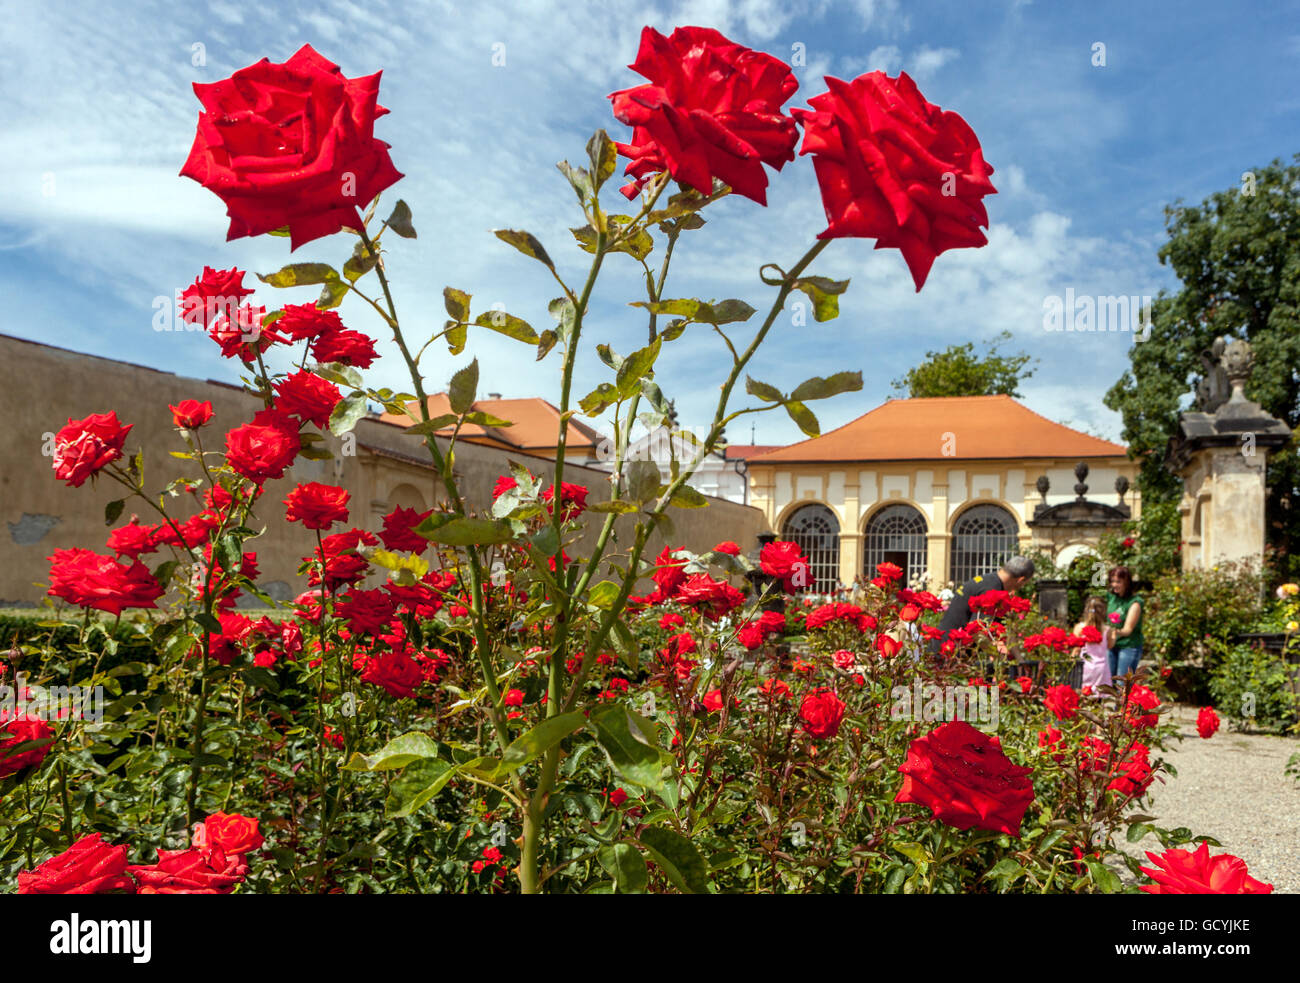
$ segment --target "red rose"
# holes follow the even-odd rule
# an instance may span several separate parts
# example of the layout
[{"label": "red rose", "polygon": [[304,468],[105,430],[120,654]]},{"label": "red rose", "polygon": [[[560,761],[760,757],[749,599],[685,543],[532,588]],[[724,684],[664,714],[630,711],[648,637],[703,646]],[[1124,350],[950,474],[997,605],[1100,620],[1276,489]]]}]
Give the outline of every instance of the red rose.
[{"label": "red rose", "polygon": [[307,529],[326,530],[335,522],[346,522],[349,514],[347,506],[351,494],[343,488],[311,482],[297,485],[284,500],[286,507],[286,519],[291,522],[301,521]]},{"label": "red rose", "polygon": [[269,479],[282,477],[286,468],[293,463],[300,447],[297,422],[282,412],[263,410],[256,415],[253,422],[229,431],[226,436],[227,459],[231,467],[240,474],[259,485]]},{"label": "red rose", "polygon": [[681,547],[665,547],[655,561],[657,569],[651,574],[651,578],[656,584],[661,598],[670,598],[675,596],[676,592],[685,581],[686,576],[682,569],[688,561],[676,558],[672,554]]},{"label": "red rose", "polygon": [[668,630],[674,627],[681,627],[685,625],[685,621],[682,615],[670,612],[665,614],[659,619],[658,624],[661,629]]},{"label": "red rose", "polygon": [[415,533],[413,529],[432,514],[432,509],[422,513],[399,506],[383,517],[383,528],[379,535],[386,548],[393,551],[410,552],[420,556],[429,546],[430,541]]},{"label": "red rose", "polygon": [[988,241],[980,229],[989,225],[982,197],[997,192],[988,179],[994,168],[985,163],[977,137],[961,116],[928,103],[906,72],[892,80],[878,70],[848,82],[827,76],[828,92],[808,99],[813,110],[792,110],[805,129],[801,154],[812,154],[829,226],[818,238],[861,237],[877,239],[876,248],[900,248],[919,292],[937,255],[949,249],[982,246]]},{"label": "red rose", "polygon": [[[1149,761],[1149,749],[1143,744],[1135,743],[1127,756],[1111,773],[1113,777],[1107,786],[1108,790],[1114,790],[1127,797],[1138,796],[1145,792],[1152,782],[1154,777]],[[1109,756],[1110,750],[1104,742],[1100,742]]]},{"label": "red rose", "polygon": [[186,323],[209,325],[217,315],[223,313],[229,316],[239,309],[243,298],[252,295],[254,291],[243,286],[244,271],[236,269],[217,271],[205,265],[202,275],[181,294],[182,309],[181,316]]},{"label": "red rose", "polygon": [[1045,753],[1049,753],[1054,760],[1060,763],[1064,758],[1064,752],[1060,750],[1063,734],[1058,730],[1049,726],[1046,730],[1038,732],[1038,745]]},{"label": "red rose", "polygon": [[311,422],[322,430],[327,427],[332,411],[342,398],[340,391],[336,385],[310,372],[300,371],[275,384],[278,397],[275,402],[276,407],[285,413],[297,417],[304,423]]},{"label": "red rose", "polygon": [[1126,718],[1128,723],[1136,729],[1145,729],[1156,725],[1159,719],[1157,714],[1153,713],[1140,714],[1140,710],[1154,710],[1161,705],[1159,698],[1150,688],[1142,685],[1135,685],[1131,691],[1126,706]]},{"label": "red rose", "polygon": [[1199,710],[1196,724],[1198,732],[1201,738],[1208,739],[1216,733],[1220,726],[1220,719],[1213,707],[1204,707]]},{"label": "red rose", "polygon": [[1121,544],[1123,548],[1131,548],[1135,543],[1135,539],[1132,537],[1126,537]]},{"label": "red rose", "polygon": [[250,305],[242,306],[232,313],[224,311],[219,314],[209,327],[208,335],[219,347],[224,358],[237,358],[248,364],[255,362],[260,354],[275,344],[285,341],[273,323],[269,326],[262,324],[266,314],[265,307]]},{"label": "red rose", "polygon": [[682,604],[689,606],[697,606],[711,620],[716,620],[744,603],[744,596],[735,588],[725,581],[717,581],[705,574],[696,574],[686,578],[674,598]]},{"label": "red rose", "polygon": [[503,703],[505,706],[518,707],[523,706],[524,694],[521,689],[513,688],[506,691],[503,697]]},{"label": "red rose", "polygon": [[704,708],[710,712],[720,712],[723,706],[722,693],[721,689],[715,689],[708,692],[702,701]]},{"label": "red rose", "polygon": [[809,735],[816,739],[827,739],[835,737],[838,733],[845,713],[846,705],[832,690],[822,688],[808,693],[803,699],[799,713],[803,728]]},{"label": "red rose", "polygon": [[736,638],[737,642],[749,651],[756,649],[761,646],[764,640],[764,635],[760,627],[755,624],[745,624],[737,631]]},{"label": "red rose", "polygon": [[1155,864],[1154,868],[1140,867],[1155,883],[1141,886],[1142,891],[1153,894],[1272,894],[1273,886],[1250,877],[1245,862],[1229,853],[1210,858],[1208,843],[1202,842],[1195,853],[1179,848],[1170,849],[1160,856],[1148,851],[1147,856]]},{"label": "red rose", "polygon": [[241,815],[219,812],[210,816],[202,823],[196,824],[192,841],[192,847],[203,850],[215,847],[230,857],[246,854],[261,847],[265,837],[259,832],[259,819]]},{"label": "red rose", "polygon": [[140,524],[137,517],[133,515],[130,523],[110,532],[106,546],[120,557],[124,556],[134,558],[140,555],[155,552],[159,547],[159,541],[156,537],[157,528],[153,526]]},{"label": "red rose", "polygon": [[713,548],[713,552],[726,554],[732,556],[739,556],[740,552],[740,548],[738,544],[730,541],[725,541],[718,544]]},{"label": "red rose", "polygon": [[902,642],[885,633],[882,633],[876,636],[875,645],[877,651],[883,658],[890,658],[896,655],[902,650],[903,646]]},{"label": "red rose", "polygon": [[764,611],[760,616],[758,623],[759,626],[765,634],[772,633],[780,634],[785,632],[786,622],[784,613],[780,611]]},{"label": "red rose", "polygon": [[493,489],[493,497],[494,501],[506,492],[518,487],[518,483],[513,477],[506,475],[502,475],[498,477]]},{"label": "red rose", "polygon": [[1068,720],[1077,715],[1079,703],[1079,695],[1073,688],[1067,685],[1060,685],[1047,688],[1044,700],[1044,706],[1059,720]]},{"label": "red rose", "polygon": [[624,789],[617,788],[608,794],[610,804],[615,807],[619,807],[627,800],[628,796]]},{"label": "red rose", "polygon": [[832,654],[833,661],[837,668],[844,670],[850,669],[857,661],[854,653],[847,650],[838,650]]},{"label": "red rose", "polygon": [[759,687],[759,691],[770,700],[778,698],[788,698],[792,695],[791,690],[788,684],[781,680],[773,678],[767,678]]},{"label": "red rose", "polygon": [[798,544],[791,542],[772,542],[764,545],[760,552],[760,567],[763,573],[782,579],[785,593],[794,593],[798,590],[811,590],[814,583],[807,560],[803,555]]},{"label": "red rose", "polygon": [[103,842],[101,834],[96,833],[82,838],[63,853],[45,862],[32,871],[22,871],[17,874],[18,894],[99,894],[115,892],[135,893],[135,884],[127,874],[127,849],[125,845],[111,846]]},{"label": "red rose", "polygon": [[[589,491],[587,487],[565,482],[561,482],[562,519],[567,520],[576,518],[585,508],[586,497]],[[554,495],[554,485],[543,490],[541,497],[547,503],[552,503]],[[548,513],[552,509],[548,504]]]},{"label": "red rose", "polygon": [[147,568],[136,559],[128,566],[123,566],[113,557],[100,555],[85,549],[57,549],[47,560],[51,562],[49,595],[62,598],[77,606],[94,609],[117,615],[127,608],[154,608],[156,599],[165,592]]},{"label": "red rose", "polygon": [[362,680],[379,686],[395,698],[411,698],[424,681],[423,674],[418,664],[402,651],[381,654],[370,659],[361,675]]},{"label": "red rose", "polygon": [[208,895],[229,894],[244,880],[249,868],[241,855],[227,856],[220,848],[213,847],[206,849],[193,848],[181,851],[158,850],[158,862],[152,865],[135,865],[128,869],[140,885],[139,894],[201,894]]},{"label": "red rose", "polygon": [[234,73],[231,78],[212,84],[194,83],[194,90],[205,111],[200,114],[195,141],[182,172],[222,198],[231,221],[227,239],[258,235],[288,226],[292,248],[346,228],[362,228],[357,206],[366,204],[402,176],[392,165],[386,143],[373,138],[374,120],[388,111],[377,104],[380,74],[348,80],[335,65],[304,44],[285,64],[274,64],[265,59]]},{"label": "red rose", "polygon": [[291,340],[297,341],[316,338],[327,333],[344,330],[344,325],[338,313],[333,310],[322,310],[313,303],[284,306],[274,324],[276,330]]},{"label": "red rose", "polygon": [[977,828],[1018,836],[1024,813],[1035,796],[1028,776],[1033,769],[1012,764],[998,742],[963,721],[950,721],[911,743],[905,763],[898,769],[906,777],[894,802],[912,802],[928,807],[936,820],[962,830]]},{"label": "red rose", "polygon": [[327,331],[319,335],[311,346],[312,357],[319,363],[339,363],[360,368],[369,368],[378,357],[373,339],[359,331],[344,329]]},{"label": "red rose", "polygon": [[877,573],[888,580],[902,579],[903,571],[900,567],[891,562],[886,561],[878,564],[876,568]]},{"label": "red rose", "polygon": [[668,38],[645,26],[636,61],[630,67],[651,82],[610,94],[615,117],[634,128],[631,142],[615,144],[619,153],[632,159],[624,171],[635,180],[621,190],[630,199],[650,176],[667,170],[674,179],[706,196],[711,194],[715,177],[739,194],[766,205],[764,162],[778,171],[793,158],[797,132],[794,121],[780,110],[799,85],[789,66],[774,57],[731,42],[713,28],[679,27]]},{"label": "red rose", "polygon": [[388,626],[396,611],[397,602],[391,595],[381,590],[360,590],[352,589],[336,606],[336,615],[347,622],[353,633],[365,633],[376,632]]},{"label": "red rose", "polygon": [[178,405],[169,405],[173,415],[173,419],[177,428],[189,430],[199,429],[213,418],[213,409],[210,401],[201,402],[191,399],[181,401]]},{"label": "red rose", "polygon": [[[0,779],[15,774],[30,766],[39,765],[49,754],[55,734],[54,728],[46,721],[35,717],[20,717],[4,722],[5,711],[0,711]],[[17,752],[17,747],[39,741],[46,743]]]},{"label": "red rose", "polygon": [[86,479],[97,473],[114,460],[122,456],[122,448],[133,424],[120,425],[115,412],[92,414],[80,421],[69,420],[55,435],[52,459],[55,476],[71,487],[80,487]]}]

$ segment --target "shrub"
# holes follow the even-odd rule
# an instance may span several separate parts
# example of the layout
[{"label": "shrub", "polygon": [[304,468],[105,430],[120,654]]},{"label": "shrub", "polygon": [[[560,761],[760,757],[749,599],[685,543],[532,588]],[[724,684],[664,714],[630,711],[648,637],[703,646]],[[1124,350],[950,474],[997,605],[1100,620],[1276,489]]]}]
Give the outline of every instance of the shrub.
[{"label": "shrub", "polygon": [[1293,727],[1297,723],[1300,706],[1296,691],[1295,667],[1259,646],[1220,644],[1209,684],[1216,708],[1228,717],[1238,729],[1280,732]]}]

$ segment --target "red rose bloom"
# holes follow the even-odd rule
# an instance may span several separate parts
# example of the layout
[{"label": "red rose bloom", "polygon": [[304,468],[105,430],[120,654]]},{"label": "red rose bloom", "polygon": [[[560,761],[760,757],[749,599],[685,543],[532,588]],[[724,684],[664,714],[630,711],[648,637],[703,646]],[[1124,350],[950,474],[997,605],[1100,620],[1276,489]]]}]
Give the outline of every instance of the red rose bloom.
[{"label": "red rose bloom", "polygon": [[670,630],[674,627],[681,627],[685,625],[685,619],[679,614],[670,612],[665,614],[659,619],[658,624],[661,629]]},{"label": "red rose bloom", "polygon": [[735,588],[725,581],[717,581],[705,574],[696,574],[686,578],[675,596],[676,601],[688,606],[697,606],[711,620],[716,620],[744,603],[744,596]]},{"label": "red rose bloom", "polygon": [[205,850],[193,848],[181,851],[158,850],[158,862],[151,865],[130,866],[129,870],[140,885],[139,894],[195,894],[208,895],[229,894],[244,880],[249,868],[241,856],[228,856],[218,848],[213,847]]},{"label": "red rose bloom", "polygon": [[651,578],[657,585],[658,600],[672,598],[687,578],[682,569],[688,561],[673,557],[673,552],[682,547],[665,547],[656,559],[656,570],[651,574]]},{"label": "red rose bloom", "polygon": [[1273,886],[1250,877],[1245,862],[1229,853],[1210,858],[1208,843],[1202,842],[1195,853],[1179,848],[1170,849],[1160,856],[1148,851],[1147,856],[1156,867],[1140,867],[1155,883],[1141,886],[1142,891],[1152,894],[1272,894]]},{"label": "red rose bloom", "polygon": [[[585,508],[586,497],[589,491],[587,487],[565,482],[561,482],[562,519],[569,520],[576,518]],[[542,500],[548,503],[548,513],[554,497],[554,485],[544,489],[541,496]]]},{"label": "red rose bloom", "polygon": [[277,394],[276,407],[282,411],[303,421],[313,423],[322,430],[327,426],[332,412],[343,396],[336,385],[310,372],[300,371],[275,384]]},{"label": "red rose bloom", "polygon": [[127,608],[154,608],[156,599],[165,592],[147,568],[136,559],[128,566],[123,566],[113,557],[100,555],[85,549],[58,549],[47,559],[51,562],[49,595],[62,598],[77,606],[94,609],[117,615]]},{"label": "red rose bloom", "polygon": [[507,491],[518,487],[518,483],[513,477],[506,475],[502,475],[498,477],[493,489],[493,497],[494,501]]},{"label": "red rose bloom", "polygon": [[374,121],[388,111],[377,104],[380,74],[348,80],[335,65],[304,44],[285,64],[274,64],[265,59],[234,73],[231,78],[212,84],[194,83],[194,90],[205,111],[200,114],[195,141],[181,173],[215,192],[225,203],[231,222],[227,239],[263,234],[288,226],[292,248],[346,228],[360,229],[359,208],[402,177],[389,158],[388,144],[373,137]]},{"label": "red rose bloom", "polygon": [[213,409],[210,401],[201,402],[191,399],[181,401],[178,405],[169,405],[176,427],[182,429],[193,430],[203,426],[213,418]]},{"label": "red rose bloom", "polygon": [[778,698],[789,698],[791,695],[791,690],[788,684],[782,680],[771,678],[767,678],[759,687],[759,692],[763,694],[770,700]]},{"label": "red rose bloom", "polygon": [[231,467],[240,474],[259,485],[269,479],[282,477],[286,468],[292,464],[300,447],[300,442],[297,423],[283,412],[263,410],[257,414],[252,422],[229,431],[226,436],[227,459]]},{"label": "red rose bloom", "polygon": [[214,847],[231,856],[243,855],[260,848],[265,840],[259,829],[259,819],[239,815],[219,812],[210,816],[202,823],[196,824],[192,842],[193,847],[204,850]]},{"label": "red rose bloom", "polygon": [[1135,685],[1131,691],[1126,706],[1126,718],[1129,724],[1137,729],[1145,729],[1156,725],[1159,719],[1157,713],[1140,713],[1141,710],[1154,710],[1161,705],[1158,696],[1148,687],[1141,685]]},{"label": "red rose bloom", "polygon": [[116,892],[135,893],[135,884],[127,874],[127,849],[125,845],[111,846],[103,842],[102,835],[97,833],[81,838],[63,853],[46,861],[34,870],[19,872],[17,876],[18,894],[44,894],[51,895],[82,894],[100,894]]},{"label": "red rose bloom", "polygon": [[807,559],[803,555],[799,546],[793,542],[772,542],[764,545],[760,552],[760,567],[763,573],[782,579],[785,593],[794,593],[798,590],[811,590],[814,584]]},{"label": "red rose bloom", "polygon": [[714,552],[721,553],[732,556],[739,556],[740,552],[740,548],[738,544],[730,541],[725,541],[716,545],[713,549]]},{"label": "red rose bloom", "polygon": [[1204,707],[1199,710],[1196,724],[1198,733],[1202,739],[1207,739],[1213,736],[1220,727],[1220,719],[1213,707]]},{"label": "red rose bloom", "polygon": [[[1145,792],[1152,782],[1154,777],[1149,761],[1149,749],[1143,744],[1135,743],[1129,753],[1111,774],[1114,776],[1107,786],[1108,790],[1114,790],[1127,797],[1138,796]],[[1109,755],[1111,749],[1103,742],[1099,742]]]},{"label": "red rose bloom", "polygon": [[737,631],[736,638],[737,642],[749,651],[756,649],[761,646],[764,640],[764,634],[759,626],[755,624],[745,624]]},{"label": "red rose bloom", "polygon": [[253,294],[254,290],[243,287],[244,271],[236,269],[217,271],[205,265],[202,275],[181,294],[181,316],[184,321],[191,324],[209,325],[217,315],[223,313],[229,316],[238,310],[244,298]]},{"label": "red rose bloom", "polygon": [[80,421],[69,420],[55,435],[52,459],[55,476],[71,487],[80,487],[86,479],[96,474],[112,461],[122,456],[122,448],[133,424],[120,425],[115,412],[92,414]]},{"label": "red rose bloom", "polygon": [[949,249],[982,246],[988,241],[980,229],[989,225],[982,197],[997,192],[987,178],[994,170],[984,160],[977,137],[961,116],[928,103],[906,72],[893,79],[876,70],[849,82],[827,77],[828,92],[809,99],[812,110],[792,110],[805,129],[801,154],[812,154],[829,226],[818,238],[861,237],[877,239],[876,248],[900,248],[919,292],[937,255]]},{"label": "red rose bloom", "polygon": [[395,698],[412,698],[424,681],[423,674],[418,664],[403,652],[397,651],[375,656],[369,659],[361,676],[362,680],[379,686]]},{"label": "red rose bloom", "polygon": [[996,738],[989,737],[963,721],[950,721],[911,743],[905,763],[898,769],[906,777],[894,802],[912,802],[928,807],[936,820],[962,830],[977,828],[1018,836],[1024,813],[1035,796],[1028,776],[1033,769],[1013,764],[1006,756]]},{"label": "red rose bloom", "polygon": [[427,548],[430,541],[415,533],[413,529],[432,514],[432,509],[421,513],[411,509],[399,506],[383,517],[383,528],[379,535],[386,548],[393,551],[410,552],[420,556]]},{"label": "red rose bloom", "polygon": [[311,345],[311,355],[319,363],[339,363],[364,369],[370,367],[378,357],[373,339],[358,331],[347,329],[322,332]]},{"label": "red rose bloom", "polygon": [[209,336],[218,345],[224,358],[238,358],[249,365],[255,361],[259,353],[264,352],[273,345],[285,341],[273,324],[264,327],[265,307],[250,305],[243,306],[232,312],[220,312],[207,331]]},{"label": "red rose bloom", "polygon": [[626,802],[628,796],[625,790],[621,788],[617,788],[608,794],[609,801],[611,805],[617,808]]},{"label": "red rose bloom", "polygon": [[335,522],[346,522],[349,514],[347,506],[351,494],[343,488],[311,482],[296,486],[283,501],[286,506],[286,519],[291,522],[301,521],[307,529],[326,530]]},{"label": "red rose bloom", "polygon": [[274,323],[276,330],[291,340],[297,341],[316,338],[321,335],[336,331],[344,330],[344,325],[338,313],[333,310],[322,310],[313,303],[291,305],[287,304],[283,307],[279,317]]},{"label": "red rose bloom", "polygon": [[[39,765],[49,754],[55,734],[54,728],[46,721],[36,717],[19,717],[5,722],[4,711],[0,711],[0,779],[15,774],[30,766]],[[29,747],[22,751],[15,751],[19,746],[36,741],[47,742],[37,747]]]},{"label": "red rose bloom", "polygon": [[882,633],[876,636],[875,646],[878,653],[885,658],[890,658],[898,654],[903,649],[903,643],[887,634]]},{"label": "red rose bloom", "polygon": [[715,177],[739,194],[766,205],[764,163],[779,171],[793,156],[798,134],[793,120],[780,110],[799,85],[789,66],[774,57],[731,42],[716,30],[697,27],[679,27],[668,38],[645,26],[636,61],[630,67],[651,82],[610,94],[615,117],[634,128],[631,142],[615,144],[620,154],[632,159],[624,172],[635,180],[621,190],[630,199],[650,176],[666,170],[679,182],[706,196],[711,194]]},{"label": "red rose bloom", "polygon": [[899,566],[891,562],[886,561],[877,565],[876,569],[878,574],[888,580],[902,579],[903,571]]},{"label": "red rose bloom", "polygon": [[155,552],[159,546],[159,541],[156,537],[156,527],[139,523],[137,517],[133,515],[130,523],[111,532],[107,540],[107,547],[120,557],[129,557],[133,559],[140,555]]},{"label": "red rose bloom", "polygon": [[805,696],[800,707],[799,715],[804,730],[815,739],[827,739],[835,737],[838,733],[845,713],[846,705],[832,690],[822,688],[809,693]]},{"label": "red rose bloom", "polygon": [[1044,700],[1044,705],[1057,719],[1062,721],[1073,718],[1078,713],[1079,695],[1073,688],[1067,685],[1059,685],[1047,688]]},{"label": "red rose bloom", "polygon": [[1049,726],[1046,730],[1038,732],[1038,745],[1046,753],[1050,754],[1053,759],[1058,762],[1062,761],[1065,756],[1061,749],[1062,733],[1058,730]]}]

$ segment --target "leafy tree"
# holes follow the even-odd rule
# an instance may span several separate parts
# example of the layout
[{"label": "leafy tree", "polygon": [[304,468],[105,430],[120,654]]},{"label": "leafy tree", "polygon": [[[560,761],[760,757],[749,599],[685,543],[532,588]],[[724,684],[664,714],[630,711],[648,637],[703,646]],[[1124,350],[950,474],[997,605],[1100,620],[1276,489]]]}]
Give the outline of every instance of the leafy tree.
[{"label": "leafy tree", "polygon": [[954,345],[941,352],[928,351],[924,362],[908,371],[904,377],[893,381],[894,388],[912,398],[993,395],[1019,396],[1018,388],[1022,380],[1033,374],[1033,369],[1027,367],[1031,357],[1023,352],[1012,355],[997,354],[998,344],[1010,340],[1011,332],[1003,331],[991,341],[987,354],[981,357],[976,354],[974,344]]},{"label": "leafy tree", "polygon": [[[1289,166],[1276,159],[1266,168],[1244,174],[1241,186],[1215,193],[1198,205],[1166,207],[1168,241],[1159,252],[1160,263],[1170,266],[1183,285],[1175,295],[1163,291],[1153,304],[1149,339],[1133,345],[1130,367],[1105,396],[1105,404],[1123,415],[1125,441],[1142,463],[1140,482],[1145,502],[1179,497],[1182,483],[1163,466],[1167,441],[1176,432],[1180,412],[1188,407],[1196,378],[1203,372],[1200,355],[1218,336],[1241,337],[1251,342],[1257,359],[1246,395],[1293,428],[1300,424],[1300,178],[1300,156]],[[1270,456],[1268,468],[1268,521],[1270,540],[1285,554],[1300,532],[1300,511],[1293,507],[1300,484],[1300,463],[1293,448]]]}]

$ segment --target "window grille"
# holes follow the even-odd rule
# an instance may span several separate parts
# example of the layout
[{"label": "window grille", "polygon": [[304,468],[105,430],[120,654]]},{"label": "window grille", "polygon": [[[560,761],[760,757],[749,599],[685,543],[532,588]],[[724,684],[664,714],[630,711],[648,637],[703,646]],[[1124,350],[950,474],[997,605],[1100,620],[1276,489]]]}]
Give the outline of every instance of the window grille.
[{"label": "window grille", "polygon": [[821,504],[810,504],[799,508],[787,519],[783,527],[781,536],[783,540],[797,543],[810,565],[810,576],[814,579],[810,589],[823,593],[833,593],[840,584],[839,563],[840,549],[838,520],[830,509]]}]

